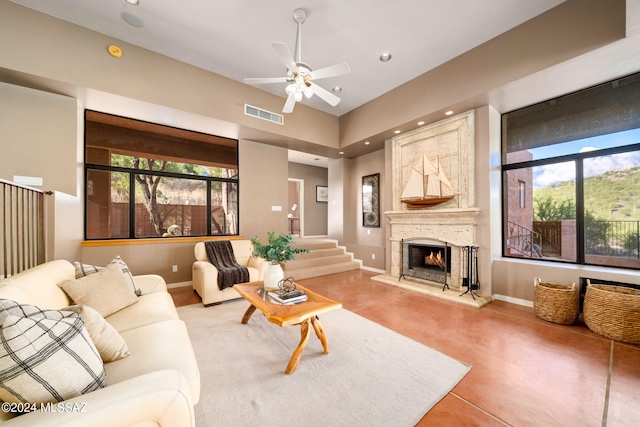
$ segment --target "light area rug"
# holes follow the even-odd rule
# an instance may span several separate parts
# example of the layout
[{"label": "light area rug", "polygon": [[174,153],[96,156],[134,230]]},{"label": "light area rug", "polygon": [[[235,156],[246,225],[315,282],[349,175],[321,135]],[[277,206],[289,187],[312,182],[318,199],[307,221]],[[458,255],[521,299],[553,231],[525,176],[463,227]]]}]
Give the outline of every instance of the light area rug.
[{"label": "light area rug", "polygon": [[375,426],[413,426],[467,374],[470,366],[344,309],[335,310],[318,316],[328,339],[329,353],[325,355],[313,329],[296,371],[289,375],[283,373],[300,339],[300,326],[282,328],[270,322],[257,310],[246,325],[241,324],[242,317],[249,304],[242,299],[207,308],[197,304],[178,308],[179,316],[186,322],[201,373],[201,399],[194,409],[197,426]]}]

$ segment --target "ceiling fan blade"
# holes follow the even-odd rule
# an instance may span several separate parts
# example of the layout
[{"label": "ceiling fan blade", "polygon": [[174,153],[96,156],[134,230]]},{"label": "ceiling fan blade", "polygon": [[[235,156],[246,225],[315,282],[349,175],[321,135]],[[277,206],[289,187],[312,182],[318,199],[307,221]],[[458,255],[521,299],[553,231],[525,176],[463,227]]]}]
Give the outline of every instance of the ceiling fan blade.
[{"label": "ceiling fan blade", "polygon": [[310,87],[316,95],[332,106],[338,105],[341,100],[340,98],[323,88],[311,82],[311,86]]},{"label": "ceiling fan blade", "polygon": [[298,67],[295,62],[286,44],[279,42],[275,42],[277,43],[272,43],[272,47],[290,72],[298,72]]},{"label": "ceiling fan blade", "polygon": [[275,77],[273,78],[246,78],[245,77],[244,82],[248,84],[261,84],[280,83],[287,82],[287,77]]},{"label": "ceiling fan blade", "polygon": [[309,74],[312,79],[319,79],[337,76],[347,74],[351,71],[347,63],[344,62],[342,63],[312,71]]},{"label": "ceiling fan blade", "polygon": [[282,111],[284,113],[292,113],[296,102],[295,99],[295,91],[288,96]]}]

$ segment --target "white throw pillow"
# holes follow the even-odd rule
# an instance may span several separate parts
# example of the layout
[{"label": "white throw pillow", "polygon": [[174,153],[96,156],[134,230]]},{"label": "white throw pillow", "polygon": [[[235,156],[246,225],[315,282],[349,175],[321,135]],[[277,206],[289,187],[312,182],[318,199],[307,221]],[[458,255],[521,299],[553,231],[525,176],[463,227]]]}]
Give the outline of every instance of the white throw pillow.
[{"label": "white throw pillow", "polygon": [[[113,260],[108,263],[107,266],[111,265],[116,264],[120,267],[128,282],[131,286],[137,296],[141,296],[141,290],[137,286],[134,279],[132,274],[127,264],[122,260],[120,256],[116,256]],[[90,275],[98,272],[105,269],[105,267],[98,266],[87,264],[83,264],[77,261],[74,262],[75,271],[75,275],[76,279]]]},{"label": "white throw pillow", "polygon": [[108,323],[95,309],[85,305],[74,305],[62,309],[62,311],[67,311],[74,312],[80,315],[94,344],[99,352],[103,362],[110,362],[124,358],[130,354],[125,341],[115,328]]},{"label": "white throw pillow", "polygon": [[76,304],[82,304],[97,310],[104,318],[138,301],[137,297],[121,270],[120,266],[116,264],[112,264],[101,270],[96,273],[78,279],[65,281],[58,284]]},{"label": "white throw pillow", "polygon": [[[102,360],[87,331],[80,316],[76,313],[53,310],[36,309],[27,308],[28,316],[20,316],[8,313],[16,311],[10,309],[4,312],[4,319],[0,329],[0,399],[6,402],[36,404],[63,401],[102,388],[108,384]],[[20,305],[16,304],[18,310]]]}]

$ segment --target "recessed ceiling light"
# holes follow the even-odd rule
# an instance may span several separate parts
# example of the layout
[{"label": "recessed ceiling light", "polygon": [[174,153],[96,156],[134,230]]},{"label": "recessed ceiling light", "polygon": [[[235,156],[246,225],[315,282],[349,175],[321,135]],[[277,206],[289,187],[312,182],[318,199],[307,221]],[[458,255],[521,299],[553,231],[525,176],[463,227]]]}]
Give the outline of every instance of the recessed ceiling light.
[{"label": "recessed ceiling light", "polygon": [[370,141],[365,141],[364,143],[365,145],[369,145],[370,143]]},{"label": "recessed ceiling light", "polygon": [[401,131],[399,130],[395,130],[394,133],[397,134],[401,133]]},{"label": "recessed ceiling light", "polygon": [[339,154],[342,155],[345,153],[342,151],[340,151]]},{"label": "recessed ceiling light", "polygon": [[132,5],[137,5],[139,4],[139,0],[124,0],[128,3]]},{"label": "recessed ceiling light", "polygon": [[127,23],[132,26],[137,28],[141,28],[144,27],[144,22],[139,18],[132,14],[128,12],[122,12],[121,15],[122,19]]},{"label": "recessed ceiling light", "polygon": [[299,159],[300,158],[303,158],[304,156],[304,154],[298,154]]},{"label": "recessed ceiling light", "polygon": [[116,58],[121,58],[123,54],[123,53],[121,48],[115,45],[111,45],[108,47],[108,51],[110,55]]},{"label": "recessed ceiling light", "polygon": [[392,57],[392,55],[390,53],[386,52],[382,54],[381,54],[379,58],[380,61],[383,62],[388,62]]},{"label": "recessed ceiling light", "polygon": [[416,123],[418,124],[417,125],[421,126],[425,124],[425,123],[424,121],[420,121]]},{"label": "recessed ceiling light", "polygon": [[336,86],[332,88],[332,90],[334,93],[338,93],[342,92],[342,88],[340,86]]},{"label": "recessed ceiling light", "polygon": [[445,115],[452,115],[454,112],[450,110],[446,112],[445,111]]}]

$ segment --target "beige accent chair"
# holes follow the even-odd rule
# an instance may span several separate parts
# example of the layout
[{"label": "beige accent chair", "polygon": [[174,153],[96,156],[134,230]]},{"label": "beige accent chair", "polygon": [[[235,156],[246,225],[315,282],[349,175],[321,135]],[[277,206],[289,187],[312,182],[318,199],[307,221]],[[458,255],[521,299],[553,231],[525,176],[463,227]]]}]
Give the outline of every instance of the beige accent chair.
[{"label": "beige accent chair", "polygon": [[[208,306],[220,304],[221,302],[242,297],[232,287],[221,290],[218,285],[218,269],[210,263],[206,251],[204,242],[200,242],[195,245],[194,251],[196,260],[192,266],[192,283],[194,291],[201,297],[204,305]],[[263,258],[252,257],[253,246],[250,240],[230,240],[234,255],[239,264],[248,268],[251,282],[263,280],[268,264]]]}]

